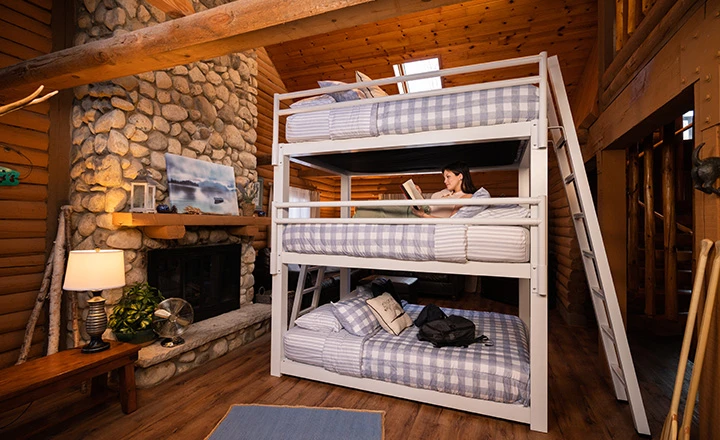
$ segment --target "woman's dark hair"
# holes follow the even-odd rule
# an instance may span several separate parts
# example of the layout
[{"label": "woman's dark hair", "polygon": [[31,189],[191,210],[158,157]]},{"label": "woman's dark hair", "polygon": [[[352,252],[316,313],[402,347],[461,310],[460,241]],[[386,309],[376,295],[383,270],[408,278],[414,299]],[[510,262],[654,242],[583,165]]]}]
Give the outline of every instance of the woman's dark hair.
[{"label": "woman's dark hair", "polygon": [[442,172],[449,171],[457,175],[461,175],[463,176],[461,189],[463,193],[468,194],[474,194],[477,190],[472,180],[468,166],[465,162],[457,161],[447,165],[442,168]]}]

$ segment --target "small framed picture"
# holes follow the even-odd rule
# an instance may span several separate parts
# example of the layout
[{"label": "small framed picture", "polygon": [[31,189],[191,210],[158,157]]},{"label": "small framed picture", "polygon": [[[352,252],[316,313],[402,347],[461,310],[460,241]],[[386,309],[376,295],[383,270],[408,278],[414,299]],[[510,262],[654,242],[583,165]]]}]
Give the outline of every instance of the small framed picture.
[{"label": "small framed picture", "polygon": [[258,180],[256,184],[257,186],[257,191],[254,200],[253,200],[255,204],[255,209],[261,211],[263,210],[263,196],[264,184],[264,180],[262,177],[258,177]]}]

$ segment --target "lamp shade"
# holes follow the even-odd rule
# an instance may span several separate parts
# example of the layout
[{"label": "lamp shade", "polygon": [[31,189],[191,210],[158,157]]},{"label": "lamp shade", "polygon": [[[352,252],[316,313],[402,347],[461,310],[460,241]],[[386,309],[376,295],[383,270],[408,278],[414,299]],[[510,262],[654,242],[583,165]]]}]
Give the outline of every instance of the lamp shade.
[{"label": "lamp shade", "polygon": [[70,252],[67,265],[63,289],[73,291],[97,291],[125,286],[125,268],[122,250],[96,250],[76,250]]}]

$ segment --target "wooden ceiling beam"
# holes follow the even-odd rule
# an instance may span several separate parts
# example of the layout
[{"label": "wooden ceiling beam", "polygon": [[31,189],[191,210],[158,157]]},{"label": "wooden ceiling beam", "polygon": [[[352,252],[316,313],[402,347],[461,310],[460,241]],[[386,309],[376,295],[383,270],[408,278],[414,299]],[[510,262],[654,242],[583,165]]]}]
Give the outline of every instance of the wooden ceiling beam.
[{"label": "wooden ceiling beam", "polygon": [[146,0],[152,5],[163,11],[172,18],[176,18],[191,15],[195,12],[194,8],[190,0]]},{"label": "wooden ceiling beam", "polygon": [[461,2],[457,0],[308,0],[302,2],[287,0],[244,0],[233,2],[191,15],[125,34],[48,54],[0,69],[0,103],[16,99],[42,84],[49,90],[59,90],[134,74],[186,64],[191,62],[342,29]]}]

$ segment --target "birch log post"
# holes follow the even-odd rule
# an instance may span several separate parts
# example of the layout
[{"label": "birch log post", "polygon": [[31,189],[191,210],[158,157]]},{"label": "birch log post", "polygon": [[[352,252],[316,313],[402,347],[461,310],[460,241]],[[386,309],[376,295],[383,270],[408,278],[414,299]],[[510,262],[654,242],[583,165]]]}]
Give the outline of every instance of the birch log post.
[{"label": "birch log post", "polygon": [[63,277],[65,270],[65,217],[64,212],[61,212],[58,219],[58,228],[56,238],[54,245],[54,256],[53,269],[50,288],[50,302],[49,313],[48,336],[48,344],[47,355],[58,353],[59,343],[61,315],[62,285]]},{"label": "birch log post", "polygon": [[[81,343],[81,336],[79,326],[79,321],[78,294],[76,291],[68,291],[67,294],[69,297],[71,313],[73,337],[73,347],[78,348]],[[63,205],[61,210],[65,218],[65,238],[66,248],[68,252],[71,250],[71,236],[72,238],[71,229],[70,217],[72,213],[72,206],[68,205]]]},{"label": "birch log post", "polygon": [[16,365],[24,363],[27,359],[30,347],[32,342],[32,338],[38,318],[47,297],[54,260],[54,245],[45,267],[44,275],[38,295],[27,324],[22,345],[20,350],[20,354]]}]

